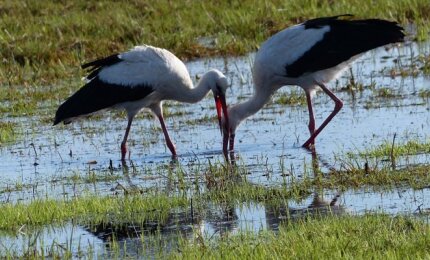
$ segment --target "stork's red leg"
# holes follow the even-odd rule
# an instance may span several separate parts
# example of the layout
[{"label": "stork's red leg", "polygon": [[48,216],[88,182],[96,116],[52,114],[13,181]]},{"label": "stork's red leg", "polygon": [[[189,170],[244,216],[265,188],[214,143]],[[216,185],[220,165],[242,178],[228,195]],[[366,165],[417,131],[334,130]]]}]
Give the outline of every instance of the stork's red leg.
[{"label": "stork's red leg", "polygon": [[124,135],[123,140],[121,144],[121,160],[125,161],[125,157],[127,152],[127,141],[129,133],[133,119],[133,117],[132,117],[128,119],[128,122],[126,130]]},{"label": "stork's red leg", "polygon": [[234,143],[235,139],[235,135],[234,133],[230,135],[229,146],[229,150],[232,151],[234,150]]},{"label": "stork's red leg", "polygon": [[175,146],[172,142],[170,138],[166,127],[164,122],[164,118],[163,118],[162,114],[159,114],[157,115],[159,120],[165,137],[166,143],[171,152],[173,156],[176,156],[176,150]]},{"label": "stork's red leg", "polygon": [[[313,110],[312,101],[311,92],[306,91],[306,95],[308,108],[309,116],[309,123],[308,128],[311,136],[314,134],[315,130],[315,120]],[[312,140],[310,144],[314,145],[314,140]]]},{"label": "stork's red leg", "polygon": [[230,156],[232,165],[235,165],[235,160],[234,147],[235,135],[234,133],[230,135],[229,139],[230,145],[229,143]]},{"label": "stork's red leg", "polygon": [[[228,133],[224,133],[223,138],[223,153],[226,159],[228,160],[228,149],[229,135]],[[231,147],[231,142],[230,145]]]},{"label": "stork's red leg", "polygon": [[341,109],[343,106],[343,102],[332,92],[323,84],[321,83],[317,83],[321,88],[335,103],[335,107],[333,111],[325,120],[321,125],[311,136],[303,145],[303,147],[309,147],[309,145],[313,143],[315,139],[318,135],[324,128],[332,119]]},{"label": "stork's red leg", "polygon": [[234,155],[234,145],[235,135],[234,133],[229,135],[225,133],[224,132],[223,139],[223,153],[226,159],[228,160],[228,151],[230,151],[230,156],[232,159],[233,161]]}]

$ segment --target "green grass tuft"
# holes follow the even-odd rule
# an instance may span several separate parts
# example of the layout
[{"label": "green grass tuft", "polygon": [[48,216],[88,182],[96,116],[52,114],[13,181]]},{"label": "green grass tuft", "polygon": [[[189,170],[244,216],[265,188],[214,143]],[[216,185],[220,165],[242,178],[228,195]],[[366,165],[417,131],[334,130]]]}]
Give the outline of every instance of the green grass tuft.
[{"label": "green grass tuft", "polygon": [[422,259],[430,257],[430,227],[422,222],[408,218],[400,217],[393,218],[383,215],[366,215],[361,217],[349,216],[337,217],[307,218],[289,222],[284,226],[280,227],[279,232],[265,231],[257,234],[242,232],[236,235],[219,238],[204,244],[200,239],[191,240],[182,240],[181,245],[176,252],[168,256],[172,259],[280,259],[286,258],[303,259],[407,259],[418,258]]},{"label": "green grass tuft", "polygon": [[17,127],[16,123],[10,122],[0,122],[0,145],[13,141],[17,136]]},{"label": "green grass tuft", "polygon": [[109,221],[120,223],[129,221],[130,222],[141,223],[148,220],[160,220],[167,216],[171,209],[177,207],[186,205],[187,200],[179,197],[169,197],[162,195],[146,195],[137,195],[108,197],[90,196],[59,200],[47,199],[39,199],[26,203],[8,203],[0,206],[0,229],[5,230],[17,230],[23,226],[38,226],[52,224],[61,224],[73,219],[79,222],[90,223],[94,222]]}]

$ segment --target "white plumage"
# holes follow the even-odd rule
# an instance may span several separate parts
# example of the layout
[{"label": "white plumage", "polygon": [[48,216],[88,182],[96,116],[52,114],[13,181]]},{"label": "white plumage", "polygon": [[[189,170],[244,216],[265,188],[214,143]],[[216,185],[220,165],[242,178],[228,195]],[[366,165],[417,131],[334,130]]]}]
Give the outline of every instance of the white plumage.
[{"label": "white plumage", "polygon": [[182,87],[189,88],[193,88],[193,84],[184,63],[173,54],[167,50],[150,46],[138,46],[128,51],[118,55],[118,58],[124,61],[102,69],[98,75],[101,79],[108,83],[122,85],[131,87],[144,84],[147,85],[161,87],[165,86],[176,88],[173,86],[177,81]]},{"label": "white plumage", "polygon": [[[261,45],[259,50],[256,55],[255,59],[254,66],[265,65],[262,69],[274,75],[285,75],[285,66],[293,63],[311,49],[315,44],[323,39],[325,33],[330,30],[329,26],[325,26],[317,29],[305,29],[305,25],[301,24],[290,27],[279,32],[277,34],[270,38]],[[255,72],[259,73],[259,69]],[[256,73],[255,76],[259,76]]]}]

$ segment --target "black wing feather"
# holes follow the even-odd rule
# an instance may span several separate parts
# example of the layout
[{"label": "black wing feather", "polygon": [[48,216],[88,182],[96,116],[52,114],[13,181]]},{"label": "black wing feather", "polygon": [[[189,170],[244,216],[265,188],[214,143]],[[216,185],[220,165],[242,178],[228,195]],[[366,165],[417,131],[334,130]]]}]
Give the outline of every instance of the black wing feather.
[{"label": "black wing feather", "polygon": [[295,62],[286,66],[286,77],[299,77],[304,74],[318,71],[334,67],[348,60],[354,56],[367,51],[390,43],[401,42],[404,38],[403,28],[395,22],[377,19],[355,20],[338,20],[339,15],[333,17],[319,18],[308,21],[304,23],[306,29],[313,29],[329,25],[331,30],[326,33],[321,41],[316,44]]},{"label": "black wing feather", "polygon": [[88,68],[90,73],[86,78],[89,80],[93,79],[101,70],[102,69],[106,67],[111,66],[120,62],[124,60],[120,58],[118,53],[117,53],[107,57],[95,60],[91,62],[83,64],[81,67],[82,69],[86,69]]},{"label": "black wing feather", "polygon": [[89,67],[95,67],[108,66],[112,65],[121,61],[121,60],[119,57],[119,53],[117,53],[107,57],[99,59],[86,63],[81,66],[83,70]]},{"label": "black wing feather", "polygon": [[134,85],[133,87],[107,83],[100,79],[97,76],[81,88],[64,102],[58,109],[55,116],[54,125],[64,121],[65,124],[70,123],[69,119],[71,118],[90,114],[103,109],[111,107],[124,102],[136,101],[144,98],[154,91],[150,85]]},{"label": "black wing feather", "polygon": [[353,17],[353,15],[349,14],[342,14],[344,15],[340,15],[328,17],[322,17],[309,20],[303,23],[304,24],[306,29],[313,28],[320,28],[323,26],[330,25],[330,23],[334,20],[336,20],[341,17]]}]

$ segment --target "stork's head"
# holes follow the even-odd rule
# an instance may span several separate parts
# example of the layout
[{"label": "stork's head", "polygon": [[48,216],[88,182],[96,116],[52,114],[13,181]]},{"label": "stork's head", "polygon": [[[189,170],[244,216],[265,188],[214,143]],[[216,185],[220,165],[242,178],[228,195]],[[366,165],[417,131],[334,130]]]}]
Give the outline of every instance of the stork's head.
[{"label": "stork's head", "polygon": [[[222,119],[223,117],[228,119],[228,113],[227,108],[225,93],[229,85],[227,79],[223,73],[215,69],[212,69],[203,76],[202,80],[206,80],[212,91],[214,97],[218,120],[221,132],[226,132],[223,128]],[[227,121],[227,129],[229,129],[228,124],[228,120]]]}]

